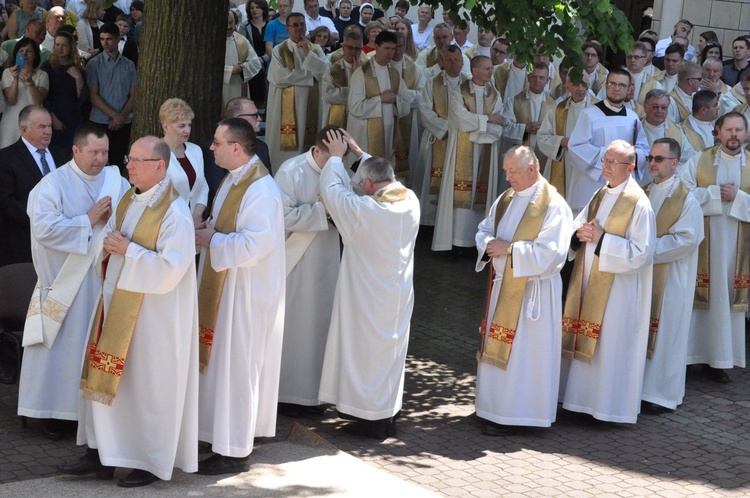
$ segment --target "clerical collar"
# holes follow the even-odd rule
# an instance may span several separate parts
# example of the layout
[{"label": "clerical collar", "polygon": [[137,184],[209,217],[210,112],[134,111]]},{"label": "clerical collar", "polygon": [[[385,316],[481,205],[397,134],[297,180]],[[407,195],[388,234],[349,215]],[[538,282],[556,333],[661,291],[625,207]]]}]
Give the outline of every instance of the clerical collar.
[{"label": "clerical collar", "polygon": [[660,131],[663,127],[666,131],[667,127],[667,120],[665,120],[662,124],[658,125],[650,124],[647,120],[643,119],[643,125],[645,129],[647,129],[655,131]]},{"label": "clerical collar", "polygon": [[351,20],[351,16],[346,18],[344,18],[340,16],[339,15],[339,20],[347,22]]},{"label": "clerical collar", "polygon": [[140,202],[148,201],[147,206],[150,207],[160,199],[171,183],[168,177],[165,177],[159,182],[144,192],[141,192],[137,187],[134,191],[134,200]]},{"label": "clerical collar", "polygon": [[541,178],[533,184],[527,188],[521,191],[513,192],[517,195],[521,197],[526,197],[533,196],[530,202],[534,201],[537,193],[541,186]]},{"label": "clerical collar", "polygon": [[618,108],[615,107],[606,99],[594,105],[597,107],[608,117],[615,116],[626,116],[627,114],[626,110],[624,105]]},{"label": "clerical collar", "polygon": [[733,161],[740,160],[740,167],[746,167],[746,158],[744,153],[744,149],[740,149],[739,154],[731,155],[723,150],[724,149],[719,148],[718,152],[715,156],[714,162],[714,166],[718,166],[721,160]]},{"label": "clerical collar", "polygon": [[89,175],[84,172],[80,168],[75,161],[75,159],[71,159],[70,163],[71,167],[76,174],[85,180],[87,180],[91,181],[96,179],[99,175]]},{"label": "clerical collar", "polygon": [[486,83],[485,85],[477,85],[472,79],[471,84],[471,89],[472,93],[484,93],[486,87]]},{"label": "clerical collar", "polygon": [[666,197],[671,197],[679,183],[679,178],[674,173],[671,177],[665,180],[660,183],[653,182],[649,185],[648,190],[651,191],[667,190]]},{"label": "clerical collar", "polygon": [[311,147],[305,154],[305,158],[307,163],[312,169],[318,173],[321,173],[321,169],[316,163],[312,152],[314,147]]},{"label": "clerical collar", "polygon": [[253,155],[246,164],[238,168],[229,171],[232,182],[233,185],[237,185],[245,174],[253,164],[259,160],[257,155]]},{"label": "clerical collar", "polygon": [[624,181],[620,184],[614,187],[610,186],[608,182],[606,186],[605,185],[605,190],[607,194],[618,194],[623,191],[628,182],[632,179],[629,177]]}]

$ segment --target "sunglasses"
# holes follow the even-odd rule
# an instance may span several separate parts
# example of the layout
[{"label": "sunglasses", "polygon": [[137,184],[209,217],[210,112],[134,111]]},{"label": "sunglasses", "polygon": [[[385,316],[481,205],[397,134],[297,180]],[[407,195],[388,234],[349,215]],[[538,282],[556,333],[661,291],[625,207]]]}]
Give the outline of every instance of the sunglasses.
[{"label": "sunglasses", "polygon": [[654,156],[652,155],[648,155],[647,157],[646,155],[646,159],[649,163],[652,162],[656,162],[654,163],[661,164],[664,160],[671,159],[678,159],[674,157],[667,157],[659,155]]}]

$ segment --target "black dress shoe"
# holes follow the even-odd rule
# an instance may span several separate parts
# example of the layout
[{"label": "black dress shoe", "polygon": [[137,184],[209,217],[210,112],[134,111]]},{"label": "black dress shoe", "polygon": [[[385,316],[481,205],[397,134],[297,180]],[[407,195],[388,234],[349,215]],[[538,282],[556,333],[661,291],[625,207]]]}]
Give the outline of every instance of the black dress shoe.
[{"label": "black dress shoe", "polygon": [[482,434],[489,436],[495,437],[504,436],[510,435],[511,432],[509,428],[506,426],[489,421],[485,420],[484,425],[482,429]]},{"label": "black dress shoe", "polygon": [[117,485],[126,488],[132,488],[145,486],[161,479],[146,470],[135,469],[128,475],[118,481]]},{"label": "black dress shoe", "polygon": [[216,454],[211,457],[202,461],[198,462],[198,469],[197,473],[201,475],[217,475],[233,473],[240,473],[246,471],[248,467],[248,457],[238,458],[229,457]]},{"label": "black dress shoe", "polygon": [[672,413],[675,411],[668,408],[657,404],[646,401],[642,401],[641,407],[641,411],[646,414],[655,415],[659,415],[668,413]]},{"label": "black dress shoe", "polygon": [[731,382],[730,378],[724,369],[714,368],[708,365],[704,365],[703,369],[706,376],[711,380],[718,383],[726,384]]},{"label": "black dress shoe", "polygon": [[114,467],[103,466],[99,458],[98,450],[94,449],[87,449],[87,453],[76,463],[62,465],[58,467],[58,471],[64,474],[70,475],[81,476],[95,474],[97,479],[111,479],[114,474]]}]

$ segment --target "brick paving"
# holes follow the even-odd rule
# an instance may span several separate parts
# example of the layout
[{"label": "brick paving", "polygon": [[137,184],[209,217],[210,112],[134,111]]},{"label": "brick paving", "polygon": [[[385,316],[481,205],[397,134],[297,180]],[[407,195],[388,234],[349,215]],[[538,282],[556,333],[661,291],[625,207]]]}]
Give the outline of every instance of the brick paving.
[{"label": "brick paving", "polygon": [[[689,371],[685,401],[675,413],[657,416],[641,415],[637,425],[611,424],[597,421],[588,416],[559,410],[557,422],[549,429],[524,428],[507,437],[492,438],[481,435],[481,424],[473,413],[475,357],[487,275],[473,273],[474,262],[468,258],[449,264],[443,254],[429,252],[429,233],[420,234],[415,273],[416,298],[408,360],[403,413],[397,437],[379,443],[352,437],[339,430],[344,422],[335,418],[333,409],[318,418],[279,418],[278,437],[257,442],[265,445],[285,438],[293,421],[303,424],[342,450],[407,481],[448,496],[475,497],[512,496],[609,496],[613,497],[750,496],[750,376],[744,368],[729,371],[733,382],[727,385],[714,384]],[[31,420],[24,430],[15,416],[17,386],[0,385],[0,484],[54,475],[58,463],[75,460],[83,451],[70,439],[52,443],[41,434],[39,422]]]}]

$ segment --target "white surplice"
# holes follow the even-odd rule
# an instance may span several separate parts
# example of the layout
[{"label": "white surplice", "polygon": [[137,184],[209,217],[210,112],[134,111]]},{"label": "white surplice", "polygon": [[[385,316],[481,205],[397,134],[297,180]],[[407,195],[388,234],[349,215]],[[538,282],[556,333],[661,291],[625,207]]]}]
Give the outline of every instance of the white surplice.
[{"label": "white surplice", "polygon": [[466,80],[463,76],[451,77],[442,71],[435,77],[426,81],[422,93],[419,106],[420,121],[424,131],[421,138],[414,186],[419,193],[421,217],[420,224],[433,226],[435,222],[438,194],[430,194],[430,185],[432,166],[432,147],[435,141],[439,139],[443,140],[447,139],[448,129],[448,120],[438,116],[434,109],[434,98],[433,91],[435,78],[441,78],[443,83],[448,87],[447,92],[448,96],[447,103],[449,110],[452,102],[450,95],[458,90],[461,83]]},{"label": "white surplice", "polygon": [[281,361],[281,373],[279,401],[309,406],[319,405],[318,396],[327,336],[330,325],[334,294],[340,261],[340,251],[338,231],[328,222],[325,207],[320,199],[320,169],[313,159],[312,152],[308,152],[283,163],[274,178],[280,189],[283,202],[285,230],[288,236],[298,232],[315,232],[314,238],[295,267],[287,277],[283,349]]},{"label": "white surplice", "polygon": [[196,178],[192,190],[190,187],[188,177],[174,153],[170,154],[171,158],[167,170],[167,175],[173,183],[175,188],[183,199],[188,203],[191,212],[195,212],[195,206],[199,204],[206,206],[208,205],[208,199],[209,187],[204,175],[203,153],[202,149],[197,145],[189,142],[185,142],[185,156],[191,164],[195,173]]},{"label": "white surplice", "polygon": [[649,145],[652,145],[656,139],[667,137],[667,129],[672,128],[678,130],[681,135],[681,151],[678,170],[692,157],[696,154],[696,153],[689,141],[680,127],[668,119],[667,119],[660,125],[652,125],[644,118],[642,121],[643,128]]},{"label": "white surplice", "polygon": [[[237,214],[236,230],[227,234],[215,233],[210,242],[211,264],[214,270],[227,272],[219,305],[214,337],[207,369],[200,377],[200,417],[199,439],[211,443],[213,452],[230,457],[247,457],[252,450],[254,436],[274,436],[283,326],[285,282],[284,222],[281,195],[272,177],[267,175],[252,183],[245,193]],[[231,186],[248,173],[250,164],[259,163],[256,155],[247,165],[229,172],[229,176],[217,192],[212,210],[211,226],[215,223]],[[206,258],[202,256],[198,276],[202,275]],[[267,391],[263,384],[276,389]],[[201,255],[205,254],[207,248],[202,248]]]},{"label": "white surplice", "polygon": [[[391,163],[395,165],[394,130],[396,119],[406,116],[411,110],[411,103],[406,85],[400,77],[399,85],[395,103],[382,103],[380,95],[368,99],[366,95],[364,74],[361,66],[352,73],[349,83],[347,131],[363,150],[369,151],[373,148],[369,143],[367,130],[368,126],[368,120],[372,118],[382,118],[383,122],[386,157]],[[389,66],[380,66],[374,59],[370,60],[372,72],[377,79],[381,93],[392,88],[389,74]]]},{"label": "white surplice", "polygon": [[[555,421],[559,386],[562,336],[562,282],[559,274],[567,255],[572,233],[572,213],[562,197],[556,193],[550,203],[538,237],[530,241],[517,241],[513,243],[512,272],[515,277],[529,277],[521,306],[519,320],[506,370],[480,362],[477,373],[476,412],[481,418],[503,425],[548,427]],[[529,203],[537,201],[540,186],[547,181],[542,179],[523,191],[515,193],[495,233],[495,219],[498,201],[493,204],[488,217],[481,222],[475,239],[479,253],[476,270],[481,271],[488,261],[482,261],[488,242],[495,238],[511,241]],[[486,317],[487,328],[491,325],[500,292],[507,255],[492,258],[495,276]]]},{"label": "white surplice", "polygon": [[[316,81],[320,82],[330,62],[317,44],[312,44],[307,56],[288,38],[273,48],[268,74],[268,92],[267,107],[274,112],[268,112],[266,118],[266,140],[274,173],[283,162],[305,152],[305,127],[307,111],[307,103],[309,91]],[[281,149],[281,125],[282,91],[290,86],[294,88],[295,120],[297,124],[297,149],[288,151]],[[280,49],[287,48],[293,52],[295,69],[287,69],[281,60]],[[323,111],[319,102],[319,112]]]},{"label": "white surplice", "polygon": [[[488,115],[483,113],[485,88],[470,83],[476,106],[476,113],[469,112],[464,103],[460,90],[450,95],[449,114],[449,131],[446,158],[438,201],[435,228],[432,245],[432,251],[451,250],[453,245],[461,247],[473,247],[475,243],[476,228],[489,212],[491,200],[496,198],[498,189],[499,163],[498,149],[503,129],[501,125],[488,123]],[[454,208],[454,186],[456,161],[466,158],[456,158],[459,131],[470,133],[469,138],[473,145],[473,161],[472,206],[475,198],[477,177],[479,172],[480,149],[483,144],[491,144],[491,154],[486,207],[480,209]],[[499,113],[503,107],[503,101],[498,94],[495,105],[490,114]]]},{"label": "white surplice", "polygon": [[750,195],[739,189],[734,201],[722,203],[719,184],[731,183],[740,186],[741,170],[750,166],[741,162],[741,155],[731,156],[720,150],[715,184],[703,189],[696,186],[696,168],[702,154],[697,154],[687,164],[682,177],[701,206],[704,217],[709,216],[710,258],[710,275],[708,308],[704,310],[693,310],[689,336],[687,364],[707,364],[715,368],[745,367],[745,312],[731,312],[731,305],[735,276],[738,227],[740,222],[750,222]]},{"label": "white surplice", "polygon": [[[87,213],[96,201],[107,195],[111,195],[113,211],[119,199],[130,186],[115,167],[109,167],[93,177],[84,173],[73,160],[44,177],[30,195],[27,212],[30,218],[33,262],[40,284],[47,287],[52,285],[70,254],[93,254],[105,223],[101,222],[92,227]],[[91,265],[74,299],[56,338],[50,350],[43,343],[25,346],[19,385],[18,414],[27,417],[78,420],[79,385],[84,352],[88,336],[88,324],[99,295],[101,281]],[[118,190],[108,193],[105,175],[114,175],[112,182],[117,183]],[[48,291],[42,288],[41,297],[43,303]]]},{"label": "white surplice", "polygon": [[389,203],[377,201],[373,197],[355,195],[348,187],[350,180],[339,157],[331,157],[321,174],[321,194],[342,237],[344,249],[334,300],[334,306],[325,354],[319,397],[322,402],[334,403],[340,412],[369,420],[378,420],[391,417],[401,410],[405,367],[411,317],[414,303],[413,280],[414,251],[419,222],[419,202],[413,192],[408,191],[406,199]]},{"label": "white surplice", "polygon": [[[653,356],[646,360],[642,399],[673,410],[682,403],[685,389],[686,363],[689,327],[696,280],[698,247],[703,237],[703,215],[699,204],[692,194],[688,194],[677,222],[669,228],[669,233],[656,239],[654,255],[654,264],[668,263],[666,283]],[[653,211],[658,214],[665,200],[670,197],[681,179],[674,176],[658,184],[652,184],[648,192]]]},{"label": "white surplice", "polygon": [[[436,75],[442,71],[439,62],[436,63],[429,67],[426,65],[428,64],[427,59],[428,55],[435,49],[435,45],[431,45],[418,53],[415,63],[422,74],[425,80],[432,80]],[[461,74],[468,79],[472,78],[470,67],[470,61],[466,54],[462,52],[463,66],[462,64]]]},{"label": "white surplice", "polygon": [[[198,405],[198,309],[195,270],[195,241],[193,220],[186,202],[180,198],[172,202],[161,222],[155,252],[131,242],[124,256],[111,254],[103,287],[105,317],[115,288],[144,294],[117,393],[112,406],[83,399],[79,409],[78,444],[87,444],[91,448],[98,448],[102,465],[146,470],[165,480],[170,480],[174,466],[188,473],[197,471]],[[136,195],[125,215],[121,230],[131,237],[147,205],[162,195],[167,195],[170,181],[166,179],[147,191]],[[108,231],[115,229],[115,215],[107,224]]]},{"label": "white surplice", "polygon": [[[251,43],[244,36],[234,31],[230,36],[226,38],[226,45],[224,67],[222,101],[222,108],[230,99],[247,95],[247,82],[255,76],[261,71],[262,67],[260,60]],[[240,44],[244,45],[247,50],[247,56],[244,60],[240,60],[238,46]],[[237,74],[233,74],[234,65],[239,62],[242,66],[242,72]]]},{"label": "white surplice", "polygon": [[[589,414],[600,420],[623,423],[635,423],[640,409],[650,312],[652,280],[652,264],[655,241],[655,218],[648,199],[644,193],[637,202],[624,237],[607,234],[603,235],[599,257],[599,271],[615,273],[601,327],[601,332],[591,364],[576,360],[562,359],[561,400],[565,409]],[[603,227],[617,199],[627,183],[635,180],[630,178],[619,186],[607,189],[596,216],[597,223]],[[588,243],[578,249],[576,257],[584,257],[583,289],[584,294],[597,244]],[[588,204],[574,222],[575,230],[587,221]]]}]

